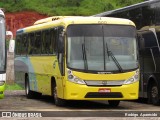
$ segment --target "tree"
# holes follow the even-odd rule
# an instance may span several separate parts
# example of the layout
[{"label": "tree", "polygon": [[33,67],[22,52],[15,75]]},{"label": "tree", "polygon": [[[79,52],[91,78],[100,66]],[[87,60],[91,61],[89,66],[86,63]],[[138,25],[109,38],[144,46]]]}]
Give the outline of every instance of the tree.
[{"label": "tree", "polygon": [[84,0],[67,0],[67,5],[70,6],[74,6],[79,7],[81,2]]}]

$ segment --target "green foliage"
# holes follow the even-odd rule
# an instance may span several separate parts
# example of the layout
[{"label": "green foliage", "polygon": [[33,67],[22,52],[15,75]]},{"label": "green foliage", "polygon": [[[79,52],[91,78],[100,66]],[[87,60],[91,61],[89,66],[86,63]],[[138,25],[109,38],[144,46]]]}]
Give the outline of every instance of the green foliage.
[{"label": "green foliage", "polygon": [[8,85],[8,83],[6,86],[6,90],[23,90],[25,88],[23,88],[17,84]]},{"label": "green foliage", "polygon": [[137,3],[144,1],[145,0],[1,0],[0,3],[0,7],[5,8],[5,11],[10,12],[16,12],[26,10],[30,10],[35,11],[40,13],[50,15],[48,16],[57,15],[91,15],[106,11],[122,7]]},{"label": "green foliage", "polygon": [[[115,4],[118,6],[121,6],[122,7],[134,4],[145,1],[143,0],[118,0],[119,1]],[[113,0],[116,1],[117,1],[117,0]]]}]

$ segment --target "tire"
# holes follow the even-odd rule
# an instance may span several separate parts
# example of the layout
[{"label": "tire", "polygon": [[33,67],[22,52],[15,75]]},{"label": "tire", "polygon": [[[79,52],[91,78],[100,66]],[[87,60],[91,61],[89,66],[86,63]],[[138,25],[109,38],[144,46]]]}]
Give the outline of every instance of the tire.
[{"label": "tire", "polygon": [[52,94],[54,98],[54,102],[56,106],[65,106],[66,102],[64,99],[58,98],[57,92],[57,88],[56,85],[53,85]]},{"label": "tire", "polygon": [[121,100],[108,100],[109,105],[112,107],[117,107],[119,105],[120,101]]},{"label": "tire", "polygon": [[25,90],[26,96],[28,99],[39,98],[40,98],[42,94],[37,92],[31,91],[30,88],[29,84],[29,80],[28,76],[26,76],[25,81]]},{"label": "tire", "polygon": [[149,97],[151,98],[149,98],[152,104],[155,105],[160,105],[159,92],[157,84],[153,83],[155,84],[152,84],[149,90]]}]

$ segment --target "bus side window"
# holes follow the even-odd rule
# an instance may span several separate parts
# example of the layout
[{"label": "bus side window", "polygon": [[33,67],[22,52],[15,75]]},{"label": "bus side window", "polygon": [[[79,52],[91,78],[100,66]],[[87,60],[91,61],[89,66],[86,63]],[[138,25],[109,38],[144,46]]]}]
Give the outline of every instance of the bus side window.
[{"label": "bus side window", "polygon": [[45,46],[46,54],[51,54],[50,50],[51,42],[50,34],[50,30],[46,30],[45,41]]},{"label": "bus side window", "polygon": [[145,39],[145,47],[147,47],[151,48],[157,46],[158,46],[157,43],[154,33],[150,31],[147,32],[143,34],[143,38]]},{"label": "bus side window", "polygon": [[44,30],[42,33],[42,54],[49,54],[49,47],[48,44],[49,46],[50,37],[49,30]]},{"label": "bus side window", "polygon": [[29,36],[28,43],[29,41],[28,50],[29,55],[35,54],[34,53],[34,40],[35,36],[34,38],[34,33],[30,33]]},{"label": "bus side window", "polygon": [[27,53],[27,34],[23,34],[22,36],[21,45],[21,55],[26,55]]},{"label": "bus side window", "polygon": [[16,38],[16,51],[15,49],[16,55],[21,55],[21,45],[20,44],[22,37],[21,35],[17,35]]},{"label": "bus side window", "polygon": [[52,54],[56,54],[57,50],[57,30],[58,29],[55,28],[51,29],[50,34],[51,32],[51,43],[50,48],[51,46],[50,52],[51,50]]},{"label": "bus side window", "polygon": [[41,50],[42,54],[45,54],[45,45],[44,47],[45,41],[45,31],[42,31],[42,38],[41,36],[42,42],[42,49],[41,47],[42,51]]},{"label": "bus side window", "polygon": [[41,31],[35,33],[35,38],[34,45],[35,49],[34,54],[41,54]]}]

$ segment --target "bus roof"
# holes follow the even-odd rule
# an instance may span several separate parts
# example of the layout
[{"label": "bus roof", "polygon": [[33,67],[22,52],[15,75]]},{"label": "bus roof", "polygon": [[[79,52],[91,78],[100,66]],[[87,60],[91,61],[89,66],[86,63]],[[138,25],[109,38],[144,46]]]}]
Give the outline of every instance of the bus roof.
[{"label": "bus roof", "polygon": [[138,8],[145,6],[147,6],[153,3],[160,2],[160,0],[150,0],[148,1],[147,1],[136,4],[121,8],[109,11],[108,11],[98,14],[92,16],[95,16],[99,17],[102,16],[100,17],[104,16],[116,13],[122,12],[128,10],[130,10]]},{"label": "bus roof", "polygon": [[34,31],[38,31],[39,30],[51,28],[55,27],[62,26],[66,27],[71,24],[113,24],[126,25],[130,25],[135,26],[135,25],[131,20],[119,18],[105,17],[87,17],[73,16],[75,17],[71,16],[53,16],[55,17],[51,17],[39,20],[35,22],[33,26],[31,26],[17,30],[17,34],[26,33]]},{"label": "bus roof", "polygon": [[58,20],[65,18],[73,17],[75,16],[55,16],[46,18],[38,20],[33,24],[36,25],[41,24],[53,21]]}]

